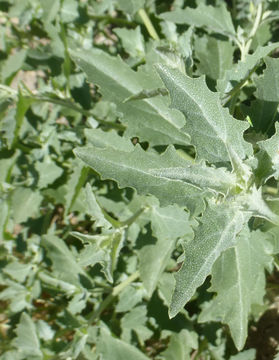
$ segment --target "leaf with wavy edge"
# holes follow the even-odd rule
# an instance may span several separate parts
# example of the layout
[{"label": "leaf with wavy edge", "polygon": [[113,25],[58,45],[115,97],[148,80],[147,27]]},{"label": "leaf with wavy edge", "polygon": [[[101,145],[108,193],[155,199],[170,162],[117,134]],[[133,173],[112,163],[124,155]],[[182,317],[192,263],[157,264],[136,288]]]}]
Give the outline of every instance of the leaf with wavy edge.
[{"label": "leaf with wavy edge", "polygon": [[125,133],[128,137],[137,136],[143,141],[147,141],[151,144],[156,145],[173,144],[188,145],[190,141],[189,135],[179,130],[184,126],[185,121],[179,112],[169,109],[165,99],[161,97],[151,98],[135,101],[124,102],[126,99],[138,94],[144,90],[154,90],[162,85],[159,78],[156,78],[155,73],[151,71],[134,71],[118,57],[113,57],[98,49],[84,50],[80,49],[76,50],[72,49],[69,52],[78,65],[86,74],[89,81],[99,86],[104,99],[113,102],[117,105],[117,110],[123,114],[122,122],[128,126]]},{"label": "leaf with wavy edge", "polygon": [[99,128],[97,129],[94,128],[90,129],[85,129],[84,132],[87,142],[87,143],[100,148],[112,147],[118,150],[129,151],[133,151],[134,147],[130,139],[118,135],[116,131],[112,129],[112,130],[108,131],[104,131]]},{"label": "leaf with wavy edge", "polygon": [[275,58],[265,57],[266,68],[264,71],[262,76],[261,76],[255,80],[255,84],[257,88],[255,95],[258,99],[264,100],[268,102],[274,102],[279,103],[279,59]]},{"label": "leaf with wavy edge", "polygon": [[13,339],[12,344],[16,347],[18,351],[21,355],[20,357],[25,356],[23,357],[28,358],[42,359],[43,355],[40,349],[40,341],[36,330],[36,326],[33,320],[26,312],[22,312],[20,318],[19,322],[15,331],[17,336]]},{"label": "leaf with wavy edge", "polygon": [[196,147],[197,155],[198,159],[204,159],[212,163],[228,161],[232,159],[230,155],[233,151],[240,159],[244,159],[247,155],[252,155],[252,146],[243,139],[243,133],[250,125],[235,119],[230,115],[228,109],[222,107],[218,94],[210,91],[206,85],[204,77],[196,78],[191,78],[174,69],[171,69],[163,65],[158,65],[157,69],[160,76],[170,93],[172,102],[171,107],[178,109],[183,113],[186,119],[186,124],[183,130],[190,135],[192,144]]},{"label": "leaf with wavy edge", "polygon": [[170,317],[174,317],[192,297],[198,287],[202,285],[206,278],[210,274],[213,265],[223,251],[233,246],[237,235],[242,229],[247,217],[238,207],[225,203],[218,205],[216,204],[210,204],[206,209],[200,221],[200,225],[196,228],[194,239],[189,243],[185,249],[185,259],[181,268],[175,276],[176,283],[169,311]]},{"label": "leaf with wavy edge", "polygon": [[[275,126],[276,132],[270,139],[258,142],[258,144],[260,148],[268,157],[271,161],[271,167],[270,165],[266,171],[266,180],[273,176],[276,178],[274,179],[279,179],[279,125],[277,122]],[[265,163],[267,163],[266,160]]]},{"label": "leaf with wavy edge", "polygon": [[136,189],[139,194],[150,194],[154,195],[159,199],[162,206],[176,203],[181,206],[185,206],[193,213],[200,211],[204,208],[203,197],[211,195],[208,190],[179,179],[171,179],[156,173],[156,170],[168,169],[172,167],[188,167],[190,162],[178,155],[175,149],[171,146],[161,155],[154,153],[144,151],[138,144],[132,152],[117,151],[112,148],[107,148],[103,149],[94,147],[89,147],[77,148],[74,151],[77,156],[101,175],[103,179],[111,179],[117,181],[120,187],[131,187]]},{"label": "leaf with wavy edge", "polygon": [[252,304],[262,304],[265,293],[265,268],[270,268],[272,261],[272,257],[267,253],[265,240],[262,232],[251,232],[246,227],[239,236],[237,243],[234,247],[223,252],[214,265],[212,271],[212,285],[209,290],[218,294],[209,304],[209,306],[205,307],[199,317],[199,322],[220,321],[226,324],[230,327],[232,337],[237,348],[241,350],[245,343],[247,337],[248,319]]}]

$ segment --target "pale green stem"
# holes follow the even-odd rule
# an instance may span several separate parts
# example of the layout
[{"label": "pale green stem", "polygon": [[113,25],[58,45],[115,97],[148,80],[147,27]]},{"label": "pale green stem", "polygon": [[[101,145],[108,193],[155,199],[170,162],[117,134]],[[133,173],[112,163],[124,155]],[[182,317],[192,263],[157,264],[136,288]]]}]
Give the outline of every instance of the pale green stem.
[{"label": "pale green stem", "polygon": [[246,77],[241,81],[227,94],[226,95],[222,100],[222,105],[224,106],[240,91],[247,81],[256,70],[260,64],[260,62],[257,64],[256,64]]},{"label": "pale green stem", "polygon": [[138,12],[138,13],[142,20],[147,30],[151,37],[155,40],[159,40],[159,37],[152,23],[145,10],[144,9],[140,9]]},{"label": "pale green stem", "polygon": [[262,18],[263,14],[263,7],[262,2],[258,4],[257,12],[254,24],[249,34],[248,39],[244,47],[244,48],[241,49],[241,60],[243,61],[246,57],[249,52],[251,44],[252,44],[253,38],[255,35],[261,23]]},{"label": "pale green stem", "polygon": [[266,193],[273,195],[277,195],[278,193],[278,189],[270,186],[266,186],[264,190],[265,190]]},{"label": "pale green stem", "polygon": [[4,91],[8,93],[12,96],[13,96],[13,97],[18,95],[18,91],[8,86],[0,84],[0,90]]},{"label": "pale green stem", "polygon": [[146,209],[147,208],[142,208],[139,210],[129,218],[126,220],[122,222],[121,223],[121,227],[128,226],[132,225],[136,220]]},{"label": "pale green stem", "polygon": [[103,214],[105,218],[112,226],[116,228],[120,228],[122,226],[121,222],[117,220],[112,217],[102,208],[101,209]]},{"label": "pale green stem", "polygon": [[147,208],[142,208],[140,209],[134,214],[129,218],[127,220],[121,221],[117,220],[113,218],[107,213],[105,209],[102,208],[100,204],[99,205],[101,208],[103,214],[107,221],[111,223],[115,228],[119,228],[128,227],[134,223],[137,219],[146,209]]},{"label": "pale green stem", "polygon": [[114,300],[125,288],[139,277],[139,271],[137,271],[131,275],[125,280],[121,283],[115,287],[113,289],[111,293],[105,299],[100,305],[93,313],[90,317],[88,321],[89,324],[91,324],[99,318],[101,314]]},{"label": "pale green stem", "polygon": [[98,21],[104,21],[109,24],[115,24],[121,26],[131,27],[133,28],[137,26],[138,25],[134,22],[129,21],[125,19],[113,17],[106,15],[96,15],[90,12],[89,11],[88,16],[92,19]]}]

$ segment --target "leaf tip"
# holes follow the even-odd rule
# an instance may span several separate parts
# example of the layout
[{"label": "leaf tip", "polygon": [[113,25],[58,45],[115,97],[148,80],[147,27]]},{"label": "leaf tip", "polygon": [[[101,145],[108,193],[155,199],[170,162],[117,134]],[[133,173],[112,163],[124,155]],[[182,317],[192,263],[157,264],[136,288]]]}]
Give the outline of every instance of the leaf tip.
[{"label": "leaf tip", "polygon": [[77,147],[73,149],[73,151],[74,155],[78,158],[80,158],[80,153],[82,149],[82,148]]},{"label": "leaf tip", "polygon": [[171,305],[173,304],[171,304],[168,311],[168,315],[170,319],[172,319],[177,315],[179,311],[176,311],[178,310]]},{"label": "leaf tip", "polygon": [[161,76],[161,74],[164,74],[168,68],[166,65],[159,63],[155,64],[154,66],[158,74]]}]

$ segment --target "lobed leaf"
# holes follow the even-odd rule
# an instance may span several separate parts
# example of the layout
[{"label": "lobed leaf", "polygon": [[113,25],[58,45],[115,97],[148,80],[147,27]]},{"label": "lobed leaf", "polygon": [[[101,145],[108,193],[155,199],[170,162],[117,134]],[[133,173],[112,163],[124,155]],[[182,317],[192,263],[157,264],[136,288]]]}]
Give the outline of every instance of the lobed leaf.
[{"label": "lobed leaf", "polygon": [[171,106],[181,111],[184,115],[186,119],[186,124],[182,130],[190,135],[192,144],[196,147],[197,155],[197,159],[205,159],[212,163],[230,161],[232,151],[242,160],[247,156],[252,155],[252,146],[243,140],[243,133],[249,125],[233,118],[229,113],[228,109],[222,107],[218,94],[210,91],[206,85],[204,77],[196,78],[191,78],[176,70],[170,69],[163,65],[158,65],[157,67],[159,74],[169,91],[172,101]]},{"label": "lobed leaf", "polygon": [[91,235],[83,234],[75,231],[71,233],[71,234],[85,243],[85,246],[79,254],[79,258],[78,263],[79,266],[93,266],[98,263],[102,266],[102,270],[104,273],[108,281],[112,283],[113,281],[113,274],[116,268],[120,252],[122,248],[124,243],[125,233],[124,228],[113,230],[103,234]]},{"label": "lobed leaf", "polygon": [[200,211],[203,207],[203,202],[202,198],[207,194],[209,194],[208,190],[202,190],[197,186],[180,179],[172,179],[164,176],[162,172],[166,169],[179,166],[179,167],[188,166],[189,162],[185,160],[177,154],[174,148],[170,146],[160,157],[157,153],[145,152],[138,144],[132,152],[114,151],[116,150],[111,148],[101,149],[93,147],[88,147],[78,148],[74,150],[77,157],[78,157],[100,174],[105,179],[111,179],[117,181],[120,187],[131,187],[136,189],[141,194],[151,194],[156,196],[160,201],[162,206],[176,203],[181,206],[186,206],[191,212]]},{"label": "lobed leaf", "polygon": [[118,150],[127,151],[132,151],[134,147],[133,146],[132,142],[127,138],[119,136],[115,130],[111,130],[106,132],[101,130],[102,129],[85,129],[84,133],[87,140],[87,143],[100,148],[112,147]]},{"label": "lobed leaf", "polygon": [[40,349],[40,343],[36,332],[36,328],[34,323],[28,314],[23,312],[21,315],[19,323],[16,330],[17,337],[13,340],[13,344],[23,356],[26,356],[27,358],[36,360],[43,359],[43,355]]},{"label": "lobed leaf", "polygon": [[192,297],[199,286],[202,285],[206,278],[211,272],[212,266],[221,254],[221,253],[235,244],[236,237],[242,228],[246,219],[245,215],[237,206],[224,203],[219,205],[215,204],[210,204],[206,209],[200,221],[199,225],[195,230],[195,236],[191,243],[187,242],[187,247],[185,247],[185,259],[181,268],[176,275],[176,283],[169,312],[170,317],[174,317]]}]

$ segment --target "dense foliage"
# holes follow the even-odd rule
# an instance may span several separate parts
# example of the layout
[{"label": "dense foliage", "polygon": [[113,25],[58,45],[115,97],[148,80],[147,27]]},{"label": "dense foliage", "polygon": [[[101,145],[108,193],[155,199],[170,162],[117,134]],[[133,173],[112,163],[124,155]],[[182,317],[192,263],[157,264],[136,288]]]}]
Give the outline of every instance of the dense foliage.
[{"label": "dense foliage", "polygon": [[[279,342],[278,332],[270,330],[277,320],[279,229],[279,128],[278,124],[279,82],[279,0],[160,0],[0,0],[0,265],[0,360],[92,359],[115,360],[145,360],[228,359],[237,360],[274,359]],[[271,321],[264,320],[272,313]]]}]

